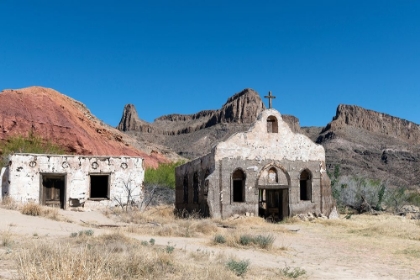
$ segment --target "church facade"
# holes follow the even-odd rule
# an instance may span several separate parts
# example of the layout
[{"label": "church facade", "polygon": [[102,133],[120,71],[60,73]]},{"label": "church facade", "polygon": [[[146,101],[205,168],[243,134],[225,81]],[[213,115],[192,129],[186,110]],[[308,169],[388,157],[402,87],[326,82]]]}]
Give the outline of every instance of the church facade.
[{"label": "church facade", "polygon": [[236,133],[225,141],[217,144],[209,154],[191,161],[176,168],[176,182],[175,207],[179,210],[195,211],[206,217],[226,218],[236,214],[259,216],[276,220],[281,220],[286,217],[309,212],[327,215],[331,212],[334,203],[331,193],[331,182],[326,172],[324,147],[316,144],[304,135],[293,132],[283,120],[280,113],[274,109],[266,109],[258,116],[257,120],[247,132]]}]

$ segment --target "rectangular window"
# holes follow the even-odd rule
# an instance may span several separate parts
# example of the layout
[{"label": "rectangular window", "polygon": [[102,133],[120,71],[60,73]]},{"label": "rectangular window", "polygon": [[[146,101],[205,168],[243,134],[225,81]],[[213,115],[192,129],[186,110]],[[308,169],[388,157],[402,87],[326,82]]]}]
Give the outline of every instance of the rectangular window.
[{"label": "rectangular window", "polygon": [[109,175],[90,175],[90,199],[97,200],[102,200],[109,199]]}]

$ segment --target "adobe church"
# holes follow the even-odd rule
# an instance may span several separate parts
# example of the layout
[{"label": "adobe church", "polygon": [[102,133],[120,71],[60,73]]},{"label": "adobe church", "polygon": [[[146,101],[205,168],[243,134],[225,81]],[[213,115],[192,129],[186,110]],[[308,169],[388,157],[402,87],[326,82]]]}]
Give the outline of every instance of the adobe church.
[{"label": "adobe church", "polygon": [[175,204],[176,210],[183,210],[200,212],[204,217],[227,218],[235,214],[244,215],[252,215],[281,220],[286,217],[310,212],[320,214],[329,215],[334,203],[331,193],[331,183],[326,171],[324,148],[310,140],[307,136],[293,132],[277,110],[271,108],[271,98],[275,98],[270,93],[269,98],[270,108],[261,112],[256,121],[247,132],[236,133],[226,140],[217,144],[210,153],[187,163],[176,168],[176,183]]}]

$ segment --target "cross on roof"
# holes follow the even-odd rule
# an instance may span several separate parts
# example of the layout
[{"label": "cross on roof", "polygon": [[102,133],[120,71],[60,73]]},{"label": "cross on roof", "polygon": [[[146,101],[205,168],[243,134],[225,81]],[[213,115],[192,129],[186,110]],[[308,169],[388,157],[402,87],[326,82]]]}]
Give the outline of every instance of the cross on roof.
[{"label": "cross on roof", "polygon": [[272,99],[276,98],[276,97],[272,95],[271,91],[270,90],[268,96],[264,96],[264,98],[268,98],[269,100],[269,109],[273,108],[272,107]]}]

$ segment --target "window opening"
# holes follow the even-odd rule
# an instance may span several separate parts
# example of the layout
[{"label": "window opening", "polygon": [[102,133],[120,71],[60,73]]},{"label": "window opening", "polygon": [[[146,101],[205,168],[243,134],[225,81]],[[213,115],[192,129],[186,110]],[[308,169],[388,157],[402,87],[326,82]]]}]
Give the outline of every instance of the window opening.
[{"label": "window opening", "polygon": [[245,200],[245,175],[242,170],[237,170],[232,174],[233,186],[233,202],[244,202]]},{"label": "window opening", "polygon": [[270,133],[278,133],[278,123],[277,118],[273,116],[269,116],[267,119],[267,132]]},{"label": "window opening", "polygon": [[90,175],[90,198],[93,199],[109,199],[109,175]]},{"label": "window opening", "polygon": [[300,176],[300,200],[311,200],[312,198],[312,182],[311,175],[308,170],[303,170]]}]

